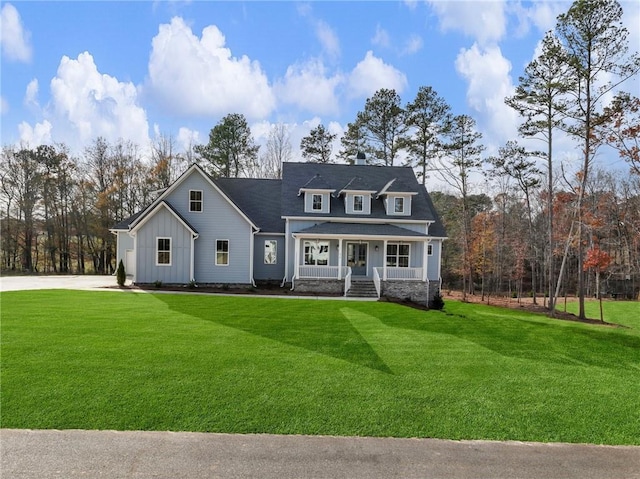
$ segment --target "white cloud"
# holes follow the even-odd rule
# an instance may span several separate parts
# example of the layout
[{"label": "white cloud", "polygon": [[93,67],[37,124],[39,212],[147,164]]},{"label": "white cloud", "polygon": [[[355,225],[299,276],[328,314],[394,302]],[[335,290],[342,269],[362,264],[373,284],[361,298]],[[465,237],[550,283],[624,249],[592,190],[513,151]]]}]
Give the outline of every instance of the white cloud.
[{"label": "white cloud", "polygon": [[385,63],[379,58],[375,57],[371,51],[368,51],[363,60],[359,62],[349,75],[348,82],[348,90],[351,97],[367,97],[371,96],[378,90],[382,88],[393,89],[400,95],[407,86],[408,82],[405,74],[398,70],[394,67]]},{"label": "white cloud", "polygon": [[24,101],[25,105],[32,107],[39,108],[38,98],[39,84],[37,79],[33,79],[27,86]]},{"label": "white cloud", "polygon": [[30,62],[32,57],[32,48],[30,42],[30,32],[24,29],[21,18],[16,8],[7,2],[2,8],[0,12],[0,43],[3,56],[9,60],[23,62]]},{"label": "white cloud", "polygon": [[318,59],[313,59],[303,64],[289,66],[284,78],[275,84],[274,91],[281,102],[295,105],[305,110],[321,114],[337,113],[340,108],[336,94],[336,88],[345,81],[340,74],[328,77],[323,62]]},{"label": "white cloud", "polygon": [[505,1],[490,0],[474,1],[447,1],[429,0],[428,2],[439,19],[441,29],[445,32],[450,31],[458,31],[473,38],[482,45],[500,40],[505,34],[507,21],[505,13]]},{"label": "white cloud", "polygon": [[38,123],[33,127],[25,122],[21,122],[18,127],[20,137],[20,141],[26,143],[27,145],[34,146],[42,144],[50,144],[52,140],[52,125],[48,120],[44,120],[42,123]]},{"label": "white cloud", "polygon": [[325,53],[332,59],[337,59],[340,55],[340,43],[336,34],[330,26],[325,22],[321,20],[317,20],[315,25],[316,35],[322,46]]},{"label": "white cloud", "polygon": [[421,37],[416,34],[412,34],[406,41],[401,53],[403,55],[410,55],[416,53],[423,48],[423,41]]},{"label": "white cloud", "polygon": [[389,33],[383,28],[382,28],[379,23],[376,27],[376,31],[371,41],[372,45],[380,46],[386,48],[390,47],[390,40]]},{"label": "white cloud", "polygon": [[257,61],[251,61],[248,57],[234,58],[229,49],[225,47],[225,37],[216,26],[210,25],[203,30],[201,39],[195,36],[182,18],[174,17],[169,24],[160,25],[159,32],[152,40],[152,50],[148,66],[149,74],[148,85],[154,97],[174,114],[206,116],[225,115],[232,112],[243,114],[250,118],[261,118],[267,116],[274,107],[275,100],[266,76]]},{"label": "white cloud", "polygon": [[0,114],[3,115],[9,112],[10,109],[9,104],[3,95],[0,98]]},{"label": "white cloud", "polygon": [[178,133],[176,140],[179,146],[180,146],[184,152],[200,142],[200,136],[198,131],[195,131],[185,127],[180,127]]},{"label": "white cloud", "polygon": [[[57,141],[66,143],[72,151],[81,150],[98,136],[102,136],[109,141],[129,140],[143,148],[147,147],[149,143],[146,113],[137,103],[137,92],[135,86],[131,83],[120,82],[115,78],[99,72],[91,55],[87,52],[80,54],[75,61],[65,56],[61,59],[56,76],[50,81],[51,98],[49,103],[37,113],[45,119],[33,126],[23,121],[19,126],[20,138],[32,144],[43,142]],[[39,84],[34,80],[28,85],[25,101],[33,106],[37,106],[36,96]]]},{"label": "white cloud", "polygon": [[510,138],[517,136],[517,129],[518,117],[514,110],[505,105],[504,98],[512,94],[514,89],[510,75],[511,63],[503,56],[499,47],[493,46],[483,49],[475,44],[469,49],[462,49],[456,60],[456,70],[468,81],[467,98],[468,105],[479,114],[479,126],[483,127],[488,140],[501,143]]}]

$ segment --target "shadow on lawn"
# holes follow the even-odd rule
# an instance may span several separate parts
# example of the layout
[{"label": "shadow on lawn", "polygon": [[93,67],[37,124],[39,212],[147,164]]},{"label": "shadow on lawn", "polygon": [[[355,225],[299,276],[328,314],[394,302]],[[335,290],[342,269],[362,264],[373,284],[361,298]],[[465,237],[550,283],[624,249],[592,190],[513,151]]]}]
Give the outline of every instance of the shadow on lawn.
[{"label": "shadow on lawn", "polygon": [[474,311],[473,305],[462,305],[449,308],[447,312],[434,312],[416,321],[414,316],[410,318],[399,315],[380,317],[381,322],[387,326],[434,333],[449,334],[458,338],[475,343],[483,347],[505,356],[552,363],[601,367],[609,369],[626,369],[640,372],[640,338],[623,329],[599,329],[592,327],[569,326],[522,315],[503,314],[499,307],[494,311]]},{"label": "shadow on lawn", "polygon": [[[272,298],[256,299],[242,305],[252,304],[254,308],[250,311],[237,309],[240,304],[236,298],[228,297],[202,298],[198,301],[187,295],[155,295],[157,299],[167,304],[171,310],[229,327],[265,338],[325,355],[388,374],[393,374],[390,369],[349,321],[328,302],[321,303],[314,299],[314,305],[323,307],[309,308],[306,312],[300,308],[300,301],[284,301]],[[316,316],[318,320],[311,320],[310,314]]]}]

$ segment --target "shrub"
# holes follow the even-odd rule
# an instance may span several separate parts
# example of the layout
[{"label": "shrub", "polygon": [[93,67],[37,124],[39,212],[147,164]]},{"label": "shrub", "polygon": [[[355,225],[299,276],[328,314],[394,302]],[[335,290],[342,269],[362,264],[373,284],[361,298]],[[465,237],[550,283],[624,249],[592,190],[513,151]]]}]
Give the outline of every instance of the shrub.
[{"label": "shrub", "polygon": [[434,296],[430,303],[429,308],[431,309],[438,310],[442,310],[444,307],[444,301],[442,297],[439,292],[434,295]]},{"label": "shrub", "polygon": [[197,287],[197,283],[196,283],[195,279],[191,279],[187,285],[189,289],[195,289]]},{"label": "shrub", "polygon": [[161,288],[163,284],[164,283],[160,280],[156,280],[154,283],[154,286],[157,288]]},{"label": "shrub", "polygon": [[125,285],[126,277],[126,273],[124,265],[122,260],[120,260],[116,273],[116,277],[118,286],[122,287]]}]

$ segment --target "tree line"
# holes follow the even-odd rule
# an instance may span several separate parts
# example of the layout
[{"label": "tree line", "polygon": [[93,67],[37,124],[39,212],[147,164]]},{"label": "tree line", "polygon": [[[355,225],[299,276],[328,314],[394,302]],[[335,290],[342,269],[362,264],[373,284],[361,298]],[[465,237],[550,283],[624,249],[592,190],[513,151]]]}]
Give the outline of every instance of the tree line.
[{"label": "tree line", "polygon": [[[577,0],[557,20],[556,28],[545,35],[538,55],[525,69],[514,94],[504,101],[521,116],[520,137],[540,140],[541,151],[529,151],[513,138],[488,157],[474,118],[465,114],[454,115],[445,99],[430,86],[420,86],[414,99],[404,105],[396,91],[382,88],[370,96],[340,137],[338,153],[332,152],[338,136],[320,124],[300,141],[301,158],[293,158],[289,132],[283,123],[273,126],[264,148],[256,145],[244,115],[233,113],[224,117],[210,131],[208,142],[177,152],[172,136],[163,134],[155,140],[148,155],[143,155],[139,146],[123,140],[112,143],[97,137],[80,156],[72,156],[65,145],[4,146],[0,166],[2,213],[2,270],[51,272],[114,273],[114,237],[109,230],[116,223],[140,211],[195,161],[215,177],[245,177],[280,178],[283,161],[300,160],[314,162],[353,162],[358,152],[365,152],[368,164],[412,166],[423,185],[432,174],[450,186],[449,192],[431,192],[449,233],[442,269],[445,281],[465,294],[507,292],[543,297],[551,310],[558,294],[571,291],[581,299],[580,316],[584,316],[584,296],[600,290],[601,279],[619,290],[633,290],[640,280],[639,208],[640,186],[640,99],[628,93],[612,94],[640,71],[639,53],[628,51],[627,31],[621,25],[622,7],[614,0]],[[573,139],[582,156],[580,170],[570,174],[554,159],[555,139],[560,133]],[[605,146],[629,164],[630,175],[618,177],[613,173],[594,169],[594,158]],[[484,175],[479,192],[477,175]]]}]

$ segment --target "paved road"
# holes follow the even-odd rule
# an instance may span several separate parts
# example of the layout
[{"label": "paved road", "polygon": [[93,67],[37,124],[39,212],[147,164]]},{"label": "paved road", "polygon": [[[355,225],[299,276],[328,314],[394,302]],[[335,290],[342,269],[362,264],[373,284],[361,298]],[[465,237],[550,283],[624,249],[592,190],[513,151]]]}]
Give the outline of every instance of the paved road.
[{"label": "paved road", "polygon": [[163,432],[57,431],[0,430],[2,477],[15,479],[88,478],[190,478],[259,478],[263,479],[314,478],[388,478],[561,479],[573,478],[590,479],[640,479],[640,448],[558,444],[418,439],[350,438],[307,436],[241,435]]},{"label": "paved road", "polygon": [[[511,479],[640,479],[640,447],[634,447],[477,441],[454,441],[427,439],[353,438],[305,436],[243,435],[158,432],[19,430],[1,429],[0,434],[0,475],[1,479],[150,478],[259,478],[264,479],[313,478],[384,479],[388,478]],[[0,277],[0,291],[52,288],[81,289],[99,289],[116,284],[113,276]]]}]

